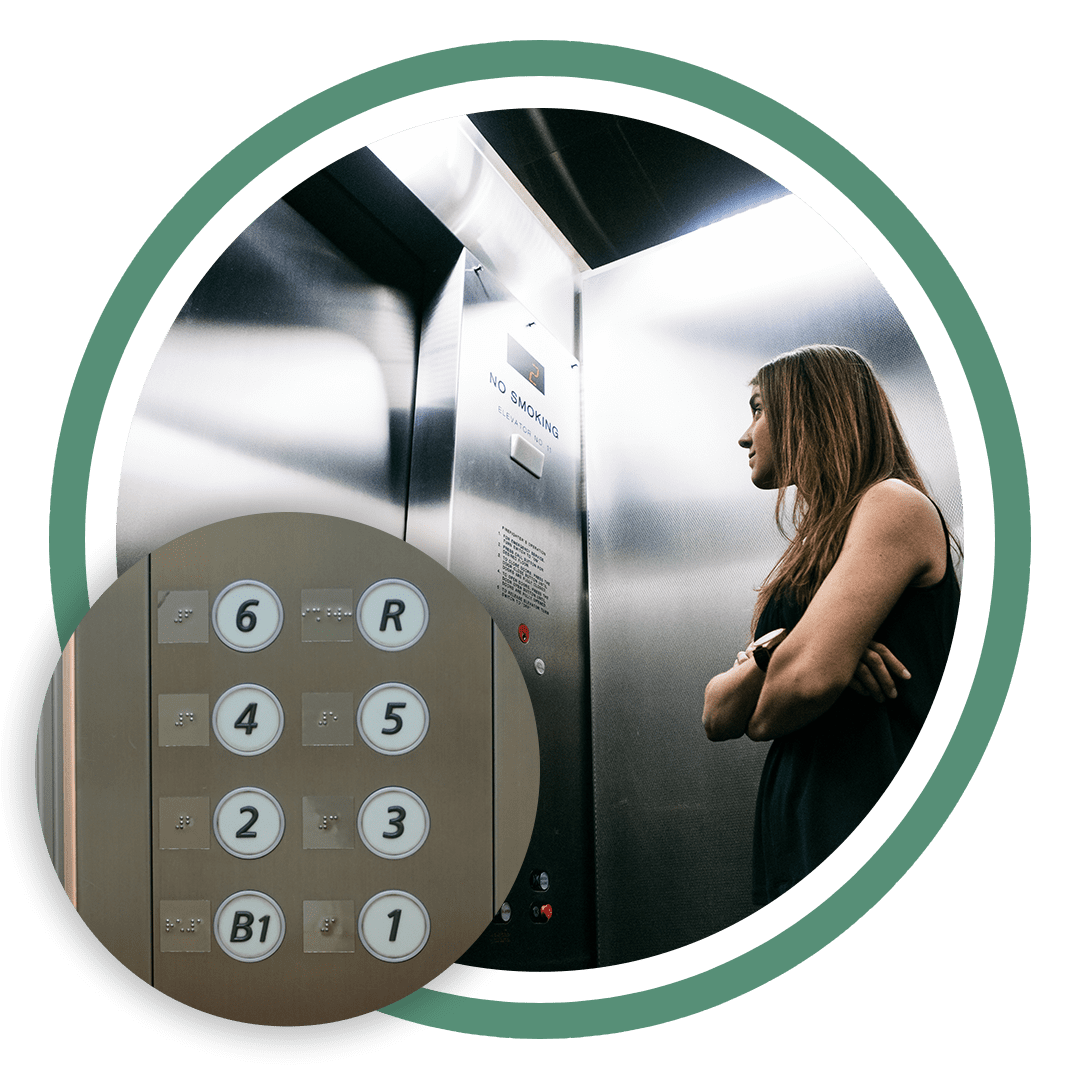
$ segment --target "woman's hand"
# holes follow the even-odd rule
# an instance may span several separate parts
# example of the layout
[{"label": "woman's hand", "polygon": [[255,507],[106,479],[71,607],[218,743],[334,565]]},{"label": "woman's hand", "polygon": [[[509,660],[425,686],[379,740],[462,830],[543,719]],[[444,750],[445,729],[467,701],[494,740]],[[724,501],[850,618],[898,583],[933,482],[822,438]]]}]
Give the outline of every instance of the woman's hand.
[{"label": "woman's hand", "polygon": [[862,656],[848,688],[863,696],[869,696],[881,704],[887,699],[896,698],[898,693],[896,682],[911,679],[911,674],[887,647],[877,642],[872,641]]}]

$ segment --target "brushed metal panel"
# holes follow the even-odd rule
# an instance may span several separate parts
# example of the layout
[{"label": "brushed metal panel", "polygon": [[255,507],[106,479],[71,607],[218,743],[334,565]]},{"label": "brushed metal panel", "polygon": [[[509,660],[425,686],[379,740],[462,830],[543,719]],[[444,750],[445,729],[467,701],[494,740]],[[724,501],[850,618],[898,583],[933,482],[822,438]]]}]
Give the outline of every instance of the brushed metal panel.
[{"label": "brushed metal panel", "polygon": [[[253,1023],[294,1024],[340,1020],[393,1000],[440,973],[488,923],[493,887],[493,724],[491,619],[467,591],[428,559],[389,536],[346,521],[281,513],[224,522],[174,542],[151,556],[152,591],[206,589],[211,599],[236,579],[255,579],[271,586],[283,602],[285,621],[277,640],[260,652],[238,653],[212,635],[207,643],[159,643],[152,634],[153,701],[161,694],[207,693],[212,702],[231,686],[246,681],[269,688],[281,702],[286,718],[281,737],[267,753],[245,759],[229,752],[214,738],[207,747],[154,747],[153,799],[205,798],[211,811],[226,793],[248,784],[273,794],[285,813],[284,837],[268,856],[248,860],[232,857],[211,837],[208,849],[165,849],[166,840],[154,833],[155,902],[209,901],[213,910],[235,891],[254,890],[272,896],[285,914],[286,930],[280,949],[258,963],[238,963],[215,945],[207,953],[158,949],[154,985],[197,1008]],[[395,653],[373,648],[362,639],[303,641],[303,594],[306,589],[351,589],[355,601],[369,584],[384,578],[406,578],[422,590],[431,609],[427,630],[414,647]],[[389,680],[417,687],[431,708],[431,727],[417,748],[399,757],[378,754],[357,737],[350,745],[304,745],[303,697],[311,693],[349,695],[349,724],[366,689]],[[308,846],[304,810],[333,815],[348,798],[356,811],[368,795],[383,787],[404,787],[419,794],[430,812],[430,833],[418,851],[404,859],[381,859],[356,839],[350,846]],[[381,962],[362,947],[319,946],[311,919],[349,901],[357,915],[368,898],[389,887],[420,897],[431,915],[431,938],[419,955],[401,964]]]},{"label": "brushed metal panel", "polygon": [[[875,364],[951,527],[961,526],[959,484],[946,419],[923,356],[895,306],[855,252],[805,205],[789,196],[584,276],[582,288],[591,680],[596,788],[599,955],[601,964],[624,962],[670,950],[715,932],[750,913],[750,858],[754,801],[765,746],[748,742],[707,743],[700,724],[704,685],[747,643],[755,591],[784,547],[773,521],[774,493],[753,489],[738,438],[748,422],[749,379],[763,363],[799,344],[835,341],[855,347]],[[636,911],[658,913],[647,919],[628,917],[627,896]]]},{"label": "brushed metal panel", "polygon": [[150,729],[147,712],[149,695],[148,656],[148,567],[144,561],[123,574],[84,617],[74,633],[74,669],[65,673],[65,689],[70,688],[74,698],[75,802],[67,807],[75,815],[76,903],[79,914],[110,953],[147,982],[153,977],[150,943],[151,888],[149,798]]},{"label": "brushed metal panel", "polygon": [[[454,328],[452,304],[460,286],[451,281],[444,290],[445,308],[435,313],[447,328],[425,339],[420,358],[407,540],[439,559],[484,603],[506,640],[524,676],[536,717],[543,776],[527,866],[547,870],[552,884],[546,898],[556,913],[549,923],[534,923],[527,914],[535,899],[524,874],[510,891],[511,921],[495,923],[464,959],[467,963],[524,970],[590,967],[594,961],[591,780],[591,758],[585,687],[584,591],[581,524],[579,368],[576,361],[469,251],[457,267],[463,304]],[[526,435],[546,453],[542,479],[534,476],[510,459],[511,436]],[[544,393],[510,362],[524,354],[535,359],[544,370]],[[416,504],[416,492],[424,492],[422,518]]]},{"label": "brushed metal panel", "polygon": [[290,207],[280,202],[265,212],[229,247],[200,284],[166,338],[143,387],[126,446],[118,500],[117,545],[119,571],[174,537],[212,522],[246,514],[289,510],[349,517],[402,537],[416,356],[416,317],[406,295],[372,281]]},{"label": "brushed metal panel", "polygon": [[575,275],[587,266],[467,117],[455,117],[403,131],[373,144],[370,148],[461,242],[476,255],[538,317],[565,348],[572,349],[575,343]]}]

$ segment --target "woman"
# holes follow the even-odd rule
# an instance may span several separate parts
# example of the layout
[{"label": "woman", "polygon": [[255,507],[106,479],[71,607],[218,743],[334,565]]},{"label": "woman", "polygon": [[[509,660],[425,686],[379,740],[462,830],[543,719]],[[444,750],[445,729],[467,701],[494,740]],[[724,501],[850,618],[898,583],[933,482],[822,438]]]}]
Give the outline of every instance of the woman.
[{"label": "woman", "polygon": [[714,677],[706,688],[703,721],[708,738],[772,740],[758,789],[753,852],[754,903],[774,900],[822,862],[856,827],[895,776],[922,726],[939,684],[955,628],[959,593],[945,521],[928,495],[885,394],[866,361],[850,348],[815,344],[784,355],[760,370],[751,383],[751,424],[738,443],[748,451],[753,485],[778,491],[776,517],[779,526],[786,489],[794,487],[794,538],[761,587],[753,618],[753,641],[729,670]]}]

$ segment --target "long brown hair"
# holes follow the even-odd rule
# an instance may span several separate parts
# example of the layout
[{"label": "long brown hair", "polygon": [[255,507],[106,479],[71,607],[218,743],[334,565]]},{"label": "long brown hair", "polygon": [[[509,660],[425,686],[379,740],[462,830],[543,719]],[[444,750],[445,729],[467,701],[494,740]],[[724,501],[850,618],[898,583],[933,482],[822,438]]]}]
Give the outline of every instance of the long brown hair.
[{"label": "long brown hair", "polygon": [[809,345],[782,355],[760,369],[751,382],[761,395],[770,433],[778,492],[775,515],[780,531],[787,487],[796,488],[791,514],[795,532],[790,544],[761,586],[753,617],[754,628],[768,600],[782,592],[803,607],[808,604],[838,557],[859,498],[873,485],[888,478],[898,478],[928,495],[889,401],[867,361],[853,349],[834,345]]}]

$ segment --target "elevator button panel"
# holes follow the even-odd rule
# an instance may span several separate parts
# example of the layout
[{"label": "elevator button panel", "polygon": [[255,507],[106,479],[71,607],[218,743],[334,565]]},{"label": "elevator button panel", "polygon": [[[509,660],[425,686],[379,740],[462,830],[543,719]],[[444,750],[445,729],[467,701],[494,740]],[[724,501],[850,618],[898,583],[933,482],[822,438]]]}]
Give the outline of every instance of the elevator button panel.
[{"label": "elevator button panel", "polygon": [[[500,822],[527,836],[517,817],[534,814],[540,768],[531,709],[523,716],[522,697],[496,691],[508,671],[521,680],[514,659],[481,605],[440,566],[402,542],[363,525],[310,515],[283,514],[219,523],[169,544],[128,573],[143,573],[150,614],[145,642],[116,637],[116,648],[145,650],[149,777],[142,782],[152,809],[151,851],[118,851],[115,887],[120,905],[125,876],[149,878],[148,977],[164,992],[195,1007],[245,1022],[276,1024],[329,1022],[386,1005],[422,986],[465,952],[500,907],[495,870]],[[525,750],[521,768],[496,770],[495,744],[506,739]],[[96,711],[109,715],[109,681],[95,683]],[[79,765],[91,803],[93,762]],[[76,656],[92,630],[81,626],[74,639]],[[512,856],[519,864],[527,848],[523,840]],[[134,809],[137,797],[119,785]]]}]

